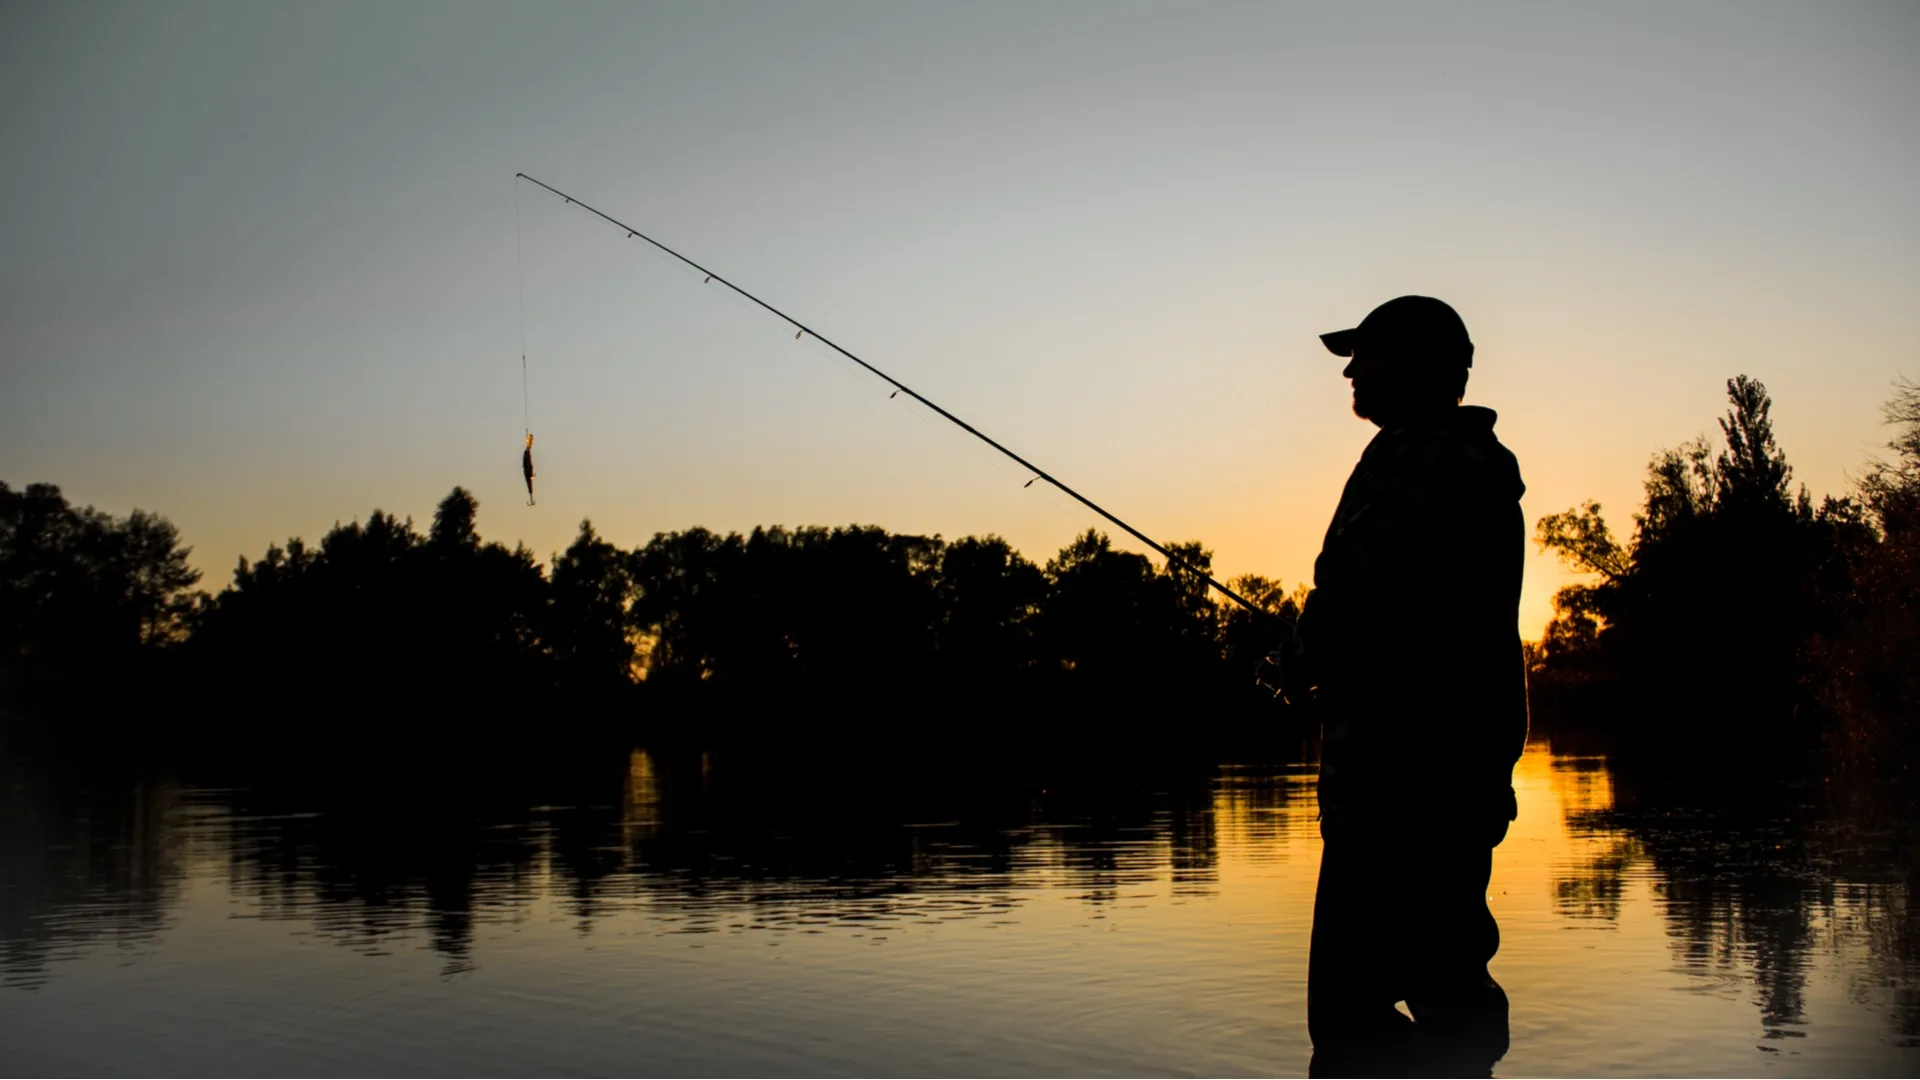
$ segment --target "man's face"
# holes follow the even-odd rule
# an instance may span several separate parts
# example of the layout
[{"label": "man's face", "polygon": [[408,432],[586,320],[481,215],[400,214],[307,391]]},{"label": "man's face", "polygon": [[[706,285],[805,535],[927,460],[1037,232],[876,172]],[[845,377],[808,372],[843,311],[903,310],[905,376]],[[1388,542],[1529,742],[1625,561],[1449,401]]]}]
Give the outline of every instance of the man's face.
[{"label": "man's face", "polygon": [[1357,349],[1342,374],[1351,380],[1353,391],[1353,410],[1357,416],[1383,427],[1438,408],[1459,404],[1458,391],[1448,391],[1443,375],[1435,370],[1427,356],[1415,347],[1391,346],[1384,348],[1377,346],[1368,349]]},{"label": "man's face", "polygon": [[1381,424],[1386,413],[1392,410],[1398,395],[1394,394],[1398,381],[1399,366],[1391,355],[1382,351],[1357,349],[1341,374],[1350,380],[1353,392],[1352,407],[1355,414],[1363,419]]}]

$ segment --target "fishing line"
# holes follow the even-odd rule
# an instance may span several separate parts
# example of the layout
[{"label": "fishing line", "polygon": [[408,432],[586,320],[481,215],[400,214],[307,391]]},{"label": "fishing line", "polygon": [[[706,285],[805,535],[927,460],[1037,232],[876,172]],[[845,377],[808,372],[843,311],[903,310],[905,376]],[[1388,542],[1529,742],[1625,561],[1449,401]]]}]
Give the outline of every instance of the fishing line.
[{"label": "fishing line", "polygon": [[728,279],[623,222],[527,174],[516,173],[516,211],[519,179],[524,179],[611,224],[627,234],[627,238],[640,240],[702,274],[704,285],[717,283],[792,327],[796,342],[809,337],[892,386],[894,394],[904,394],[1027,469],[1032,475],[1029,484],[1040,479],[1129,534],[1165,558],[1169,564],[1180,566],[1247,610],[1262,614],[1268,614],[1203,571],[1037,466],[916,391]]},{"label": "fishing line", "polygon": [[523,434],[530,434],[530,411],[528,387],[524,274],[524,262],[520,197],[521,187],[516,177],[514,188],[517,294],[517,301],[523,382]]},{"label": "fishing line", "polygon": [[522,460],[522,472],[527,491],[527,507],[535,506],[534,481],[536,474],[531,453],[534,440],[530,427],[530,400],[527,359],[525,306],[523,233],[520,203],[520,184],[516,178],[514,185],[517,300],[521,348],[524,446]]}]

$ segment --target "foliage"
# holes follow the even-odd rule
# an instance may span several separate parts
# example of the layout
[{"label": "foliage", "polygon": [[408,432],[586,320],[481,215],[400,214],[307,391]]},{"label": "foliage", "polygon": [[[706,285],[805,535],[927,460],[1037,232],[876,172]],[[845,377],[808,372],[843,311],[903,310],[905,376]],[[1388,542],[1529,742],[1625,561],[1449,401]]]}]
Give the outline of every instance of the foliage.
[{"label": "foliage", "polygon": [[845,716],[938,708],[1046,711],[1102,703],[1253,701],[1251,665],[1283,636],[1299,601],[1265,578],[1240,579],[1268,616],[1223,609],[1207,593],[1211,554],[1198,542],[1179,545],[1171,567],[1114,548],[1107,536],[1089,530],[1041,568],[994,535],[948,540],[863,526],[756,529],[746,535],[698,529],[659,534],[635,551],[618,548],[583,520],[572,544],[543,567],[529,551],[481,540],[478,500],[457,486],[439,503],[424,534],[410,520],[380,510],[329,530],[313,544],[296,537],[237,562],[230,584],[215,597],[191,590],[198,579],[171,523],[141,510],[122,518],[68,506],[56,487],[37,483],[20,492],[0,484],[0,631],[7,698],[36,687],[60,694],[99,676],[164,675],[221,715],[236,701],[271,711],[278,724],[235,721],[222,732],[274,731],[319,712],[336,717],[323,729],[333,741],[368,736],[346,718],[408,715],[407,734],[434,739],[487,739],[464,719],[491,705],[571,694],[677,708],[689,694],[760,730],[784,726],[800,703],[832,703]]},{"label": "foliage", "polygon": [[190,653],[207,681],[302,704],[327,705],[379,696],[451,705],[499,690],[542,685],[549,675],[539,658],[549,598],[547,583],[528,551],[481,543],[474,524],[478,503],[457,486],[439,505],[429,535],[421,537],[410,522],[376,510],[365,521],[334,526],[313,549],[295,537],[283,548],[271,545],[257,563],[240,558],[231,585],[201,611],[190,644]]},{"label": "foliage", "polygon": [[1843,621],[1854,594],[1854,555],[1872,539],[1857,501],[1828,498],[1816,509],[1805,489],[1790,490],[1792,471],[1772,432],[1770,398],[1759,381],[1741,375],[1727,382],[1729,409],[1719,422],[1722,449],[1701,438],[1655,454],[1649,462],[1632,540],[1623,545],[1614,538],[1595,501],[1538,520],[1535,542],[1594,579],[1565,587],[1554,598],[1555,616],[1533,656],[1535,683],[1550,692],[1570,686],[1605,686],[1614,727],[1642,726],[1671,744],[1694,736],[1707,743],[1739,732],[1746,743],[1775,750],[1802,744],[1819,731],[1808,689],[1810,644]]},{"label": "foliage", "polygon": [[945,685],[963,685],[970,673],[978,673],[1003,689],[1031,673],[1039,662],[1034,627],[1049,587],[1044,573],[998,536],[966,537],[946,545],[941,554],[934,599],[941,618],[935,632],[936,662]]},{"label": "foliage", "polygon": [[550,584],[551,604],[544,624],[561,681],[598,688],[622,685],[633,678],[636,650],[629,611],[634,585],[629,556],[596,534],[589,520],[582,520],[578,536],[566,552],[555,559]]},{"label": "foliage", "polygon": [[[1902,378],[1882,414],[1895,433],[1885,446],[1893,456],[1873,461],[1859,483],[1860,503],[1849,507],[1847,563],[1854,590],[1841,620],[1814,645],[1814,680],[1821,702],[1837,718],[1833,735],[1844,767],[1876,778],[1909,770],[1920,753],[1920,634],[1920,386]],[[1918,778],[1909,773],[1902,778],[1909,784]]]},{"label": "foliage", "polygon": [[[1212,553],[1195,541],[1172,546],[1175,558],[1160,565],[1090,529],[1038,566],[995,535],[948,540],[863,526],[671,531],[624,551],[582,521],[575,541],[544,568],[529,551],[481,541],[477,499],[457,486],[438,505],[426,533],[384,511],[240,561],[218,597],[202,595],[175,528],[140,509],[123,518],[69,505],[55,486],[0,487],[0,690],[12,696],[77,687],[170,660],[167,670],[277,709],[405,702],[419,707],[421,731],[450,738],[479,736],[462,726],[463,705],[508,695],[580,694],[643,702],[762,730],[809,731],[799,706],[829,704],[845,717],[950,708],[990,717],[1044,712],[1059,731],[1074,731],[1097,715],[1207,714],[1260,703],[1250,673],[1298,620],[1304,589],[1252,574],[1230,583],[1258,612],[1218,602],[1205,584]],[[1920,485],[1920,386],[1902,380],[1887,407],[1890,457],[1871,463],[1854,498],[1813,498],[1792,486],[1792,468],[1774,436],[1766,388],[1744,375],[1730,380],[1717,443],[1701,438],[1652,455],[1630,538],[1617,539],[1596,501],[1540,518],[1534,538],[1589,578],[1559,590],[1544,638],[1527,649],[1537,711],[1604,704],[1603,725],[1662,744],[1735,740],[1771,752],[1803,746],[1822,731],[1861,762],[1911,760],[1920,691]]]},{"label": "foliage", "polygon": [[83,685],[105,673],[124,674],[126,665],[144,650],[171,646],[182,637],[195,602],[199,574],[186,564],[191,549],[181,546],[177,529],[165,518],[137,509],[124,518],[70,505],[56,486],[37,482],[18,492],[0,481],[0,684],[29,693]]},{"label": "foliage", "polygon": [[[1184,679],[1188,689],[1241,682],[1223,643],[1219,613],[1200,577],[1212,558],[1199,544],[1179,545],[1173,569],[1159,568],[1143,556],[1117,551],[1105,535],[1090,531],[1071,542],[1042,570],[996,536],[944,539],[891,533],[865,525],[842,528],[759,528],[746,537],[695,530],[659,534],[633,555],[633,629],[650,646],[645,662],[649,686],[685,692],[698,686],[743,696],[830,694],[837,703],[916,701],[922,709],[1024,695],[1031,702],[1067,693],[1084,703],[1146,692],[1165,695]],[[1285,629],[1277,620],[1266,627],[1263,648],[1272,648]]]},{"label": "foliage", "polygon": [[1230,579],[1226,585],[1258,608],[1262,614],[1257,615],[1236,604],[1223,604],[1218,607],[1218,634],[1228,667],[1237,670],[1253,670],[1274,650],[1277,643],[1272,628],[1282,627],[1281,641],[1292,634],[1310,587],[1303,583],[1289,593],[1280,581],[1255,574],[1247,574]]}]

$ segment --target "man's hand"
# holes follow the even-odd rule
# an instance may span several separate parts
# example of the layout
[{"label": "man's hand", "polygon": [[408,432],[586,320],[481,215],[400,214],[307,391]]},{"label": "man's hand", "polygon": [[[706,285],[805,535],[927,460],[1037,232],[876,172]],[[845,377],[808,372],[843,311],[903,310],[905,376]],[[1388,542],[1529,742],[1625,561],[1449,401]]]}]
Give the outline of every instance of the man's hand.
[{"label": "man's hand", "polygon": [[1256,681],[1289,704],[1297,705],[1307,703],[1314,686],[1308,675],[1309,668],[1297,636],[1290,636],[1260,661],[1256,668]]},{"label": "man's hand", "polygon": [[1273,693],[1275,697],[1284,698],[1284,693],[1281,672],[1281,648],[1277,647],[1259,661],[1254,672],[1257,684]]},{"label": "man's hand", "polygon": [[1278,675],[1278,689],[1281,697],[1291,705],[1304,705],[1309,701],[1316,682],[1312,675],[1310,659],[1298,633],[1287,638],[1276,652]]}]

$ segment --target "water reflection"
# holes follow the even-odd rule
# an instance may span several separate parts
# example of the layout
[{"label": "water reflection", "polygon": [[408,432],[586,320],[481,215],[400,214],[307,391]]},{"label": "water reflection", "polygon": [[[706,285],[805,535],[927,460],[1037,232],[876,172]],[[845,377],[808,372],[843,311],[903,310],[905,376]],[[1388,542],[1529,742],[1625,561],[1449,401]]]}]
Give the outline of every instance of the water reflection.
[{"label": "water reflection", "polygon": [[1016,883],[1069,890],[1088,906],[1118,903],[1129,887],[1169,877],[1177,897],[1207,896],[1217,888],[1217,814],[1242,846],[1283,844],[1281,805],[1298,790],[1267,770],[1236,770],[1216,785],[1205,774],[1154,777],[1160,789],[1118,790],[1108,784],[1051,792],[1030,781],[977,788],[944,775],[932,794],[900,776],[883,785],[834,775],[835,790],[819,790],[821,776],[782,776],[753,761],[717,778],[709,754],[673,758],[635,749],[619,773],[576,774],[534,792],[533,805],[416,777],[412,787],[350,784],[345,791],[306,777],[275,786],[183,788],[177,781],[109,779],[78,788],[70,782],[75,762],[16,763],[9,771],[5,945],[9,979],[34,986],[48,974],[51,952],[102,935],[130,939],[156,933],[184,876],[217,865],[223,889],[249,904],[248,918],[304,922],[320,938],[371,956],[389,955],[399,939],[423,933],[453,975],[472,966],[476,925],[513,919],[517,910],[545,898],[562,902],[580,934],[637,904],[676,933],[709,933],[729,928],[879,927],[901,921],[944,921],[1009,911],[1024,902]]},{"label": "water reflection", "polygon": [[164,928],[182,876],[182,837],[175,825],[182,813],[181,790],[174,781],[133,770],[112,770],[80,782],[9,761],[1,763],[0,894],[0,985],[30,989],[42,983],[54,964],[89,946],[107,944],[120,956],[131,958],[150,948]]},{"label": "water reflection", "polygon": [[[695,1071],[967,1071],[1141,1071],[1302,1072],[1306,935],[1320,854],[1309,766],[1128,769],[1108,765],[1005,772],[764,761],[640,750],[563,771],[451,768],[442,773],[210,782],[70,761],[7,760],[0,846],[0,1019],[12,1035],[28,1029],[37,996],[103,1031],[85,1064],[110,1067],[113,1031],[142,1046],[141,1012],[123,1007],[164,981],[173,1008],[200,1017],[236,1009],[217,989],[291,971],[308,986],[346,988],[381,979],[412,1003],[416,1033],[530,993],[561,1000],[538,1042],[571,1047],[571,1068],[616,1070],[638,1028],[721,992],[753,997],[765,1058],[717,1058],[711,1036],[741,1019],[726,1004],[647,1035],[650,1059]],[[1513,998],[1514,1046],[1500,1068],[1542,1072],[1740,1072],[1770,1053],[1815,1071],[1910,1071],[1920,1060],[1912,830],[1908,822],[1839,817],[1801,787],[1690,810],[1649,782],[1534,746],[1517,773],[1523,815],[1496,856],[1492,903],[1506,939],[1494,970]],[[434,1047],[432,1058],[383,1058],[372,1040],[345,1062],[355,1070],[516,1053],[470,1038],[471,1048]],[[815,1014],[840,1007],[898,1019],[899,1040]],[[447,999],[401,975],[425,949],[433,978],[481,996]],[[338,1023],[375,1023],[345,988]],[[219,1069],[190,1045],[164,1067]],[[998,1057],[976,1057],[981,1030],[1003,1032]],[[714,956],[715,968],[678,967],[673,953]],[[336,969],[328,953],[387,967]],[[121,1003],[112,1015],[87,1011],[94,999]],[[927,1057],[944,1037],[959,1058]]]},{"label": "water reflection", "polygon": [[1576,861],[1554,877],[1555,910],[1566,919],[1618,921],[1629,869],[1644,859],[1644,849],[1632,834],[1616,825],[1612,817],[1614,802],[1611,778],[1603,757],[1566,755],[1552,757],[1553,787],[1560,814],[1570,835],[1583,839]]},{"label": "water reflection", "polygon": [[1617,775],[1599,757],[1553,757],[1554,782],[1569,836],[1579,840],[1580,855],[1554,877],[1556,909],[1564,918],[1617,922],[1630,882],[1643,876],[1664,922],[1674,962],[1703,986],[1738,985],[1750,992],[1766,1044],[1807,1037],[1809,979],[1821,958],[1841,957],[1848,1001],[1888,1015],[1897,1046],[1920,1048],[1914,993],[1916,912],[1911,905],[1918,863],[1913,819],[1885,820],[1863,833],[1858,816],[1862,806],[1830,802],[1819,786],[1798,775],[1699,778],[1641,768]]}]

